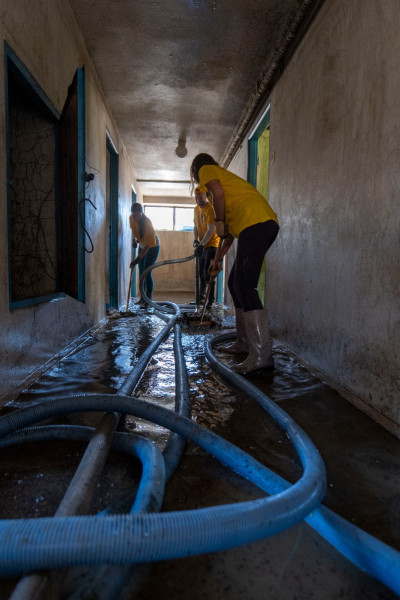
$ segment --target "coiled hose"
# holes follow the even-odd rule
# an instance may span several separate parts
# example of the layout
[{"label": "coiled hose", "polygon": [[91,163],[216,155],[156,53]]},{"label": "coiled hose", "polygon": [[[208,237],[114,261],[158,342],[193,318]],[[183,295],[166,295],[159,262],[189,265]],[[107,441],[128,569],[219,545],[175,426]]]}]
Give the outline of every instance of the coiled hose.
[{"label": "coiled hose", "polygon": [[[317,452],[313,451],[311,441],[300,436],[294,440],[304,466],[304,473],[300,480],[286,491],[274,496],[253,501],[186,511],[152,514],[119,515],[102,517],[62,517],[0,521],[0,575],[15,575],[28,570],[71,567],[80,564],[126,564],[175,558],[225,549],[260,539],[279,532],[305,518],[321,501],[325,488],[324,466]],[[110,410],[137,416],[166,427],[205,449],[222,462],[263,489],[267,489],[270,472],[256,460],[210,431],[189,420],[163,408],[132,397],[88,394],[57,399],[6,415],[0,419],[0,438],[18,429],[54,416],[73,412],[104,411]]]},{"label": "coiled hose", "polygon": [[[253,501],[187,511],[152,514],[117,515],[98,517],[63,517],[0,521],[0,575],[13,575],[29,570],[69,567],[84,564],[128,564],[174,558],[220,550],[257,540],[279,532],[303,519],[321,503],[326,483],[325,470],[321,457],[309,438],[282,410],[278,420],[291,439],[300,457],[304,470],[302,477],[295,484],[273,496]],[[0,437],[12,435],[16,430],[61,414],[84,411],[108,411],[135,415],[163,426],[205,449],[221,462],[269,493],[273,480],[270,471],[253,458],[213,433],[184,417],[147,402],[123,394],[120,389],[120,394],[110,395],[89,394],[66,397],[23,409],[0,418]],[[170,261],[150,266],[141,276],[141,292],[144,297],[143,281],[149,270]],[[176,305],[165,303],[161,312],[176,312]],[[145,297],[146,301],[159,312],[161,307]],[[174,261],[183,262],[194,256]]]},{"label": "coiled hose", "polygon": [[[142,465],[142,473],[138,489],[130,512],[137,512],[159,510],[163,499],[166,477],[164,460],[161,452],[156,445],[142,436],[120,432],[114,432],[112,446],[114,450],[128,454],[139,459]],[[90,440],[95,430],[91,427],[68,425],[31,427],[25,428],[3,438],[0,442],[0,448],[4,448],[15,444],[30,443],[38,441],[81,441],[86,442]]]}]

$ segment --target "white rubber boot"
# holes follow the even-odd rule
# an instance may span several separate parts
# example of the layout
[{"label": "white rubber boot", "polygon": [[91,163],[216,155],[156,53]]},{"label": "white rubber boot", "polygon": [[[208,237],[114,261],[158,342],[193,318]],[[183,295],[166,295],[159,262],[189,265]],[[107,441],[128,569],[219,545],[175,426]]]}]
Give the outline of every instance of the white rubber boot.
[{"label": "white rubber boot", "polygon": [[224,352],[234,354],[240,354],[249,353],[248,344],[247,340],[243,314],[243,309],[239,308],[235,308],[236,318],[236,340],[233,344],[220,348]]},{"label": "white rubber boot", "polygon": [[246,358],[235,370],[239,373],[244,374],[263,369],[272,371],[274,367],[274,363],[272,355],[272,342],[269,328],[267,311],[263,308],[258,310],[250,311],[243,313],[245,327],[247,338],[249,342],[249,352]]}]

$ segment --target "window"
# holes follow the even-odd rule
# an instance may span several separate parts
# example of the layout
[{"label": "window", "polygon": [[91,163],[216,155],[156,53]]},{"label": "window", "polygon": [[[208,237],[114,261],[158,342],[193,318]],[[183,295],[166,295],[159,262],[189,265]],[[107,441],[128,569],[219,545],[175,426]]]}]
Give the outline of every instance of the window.
[{"label": "window", "polygon": [[174,230],[184,230],[189,231],[193,230],[194,226],[193,222],[194,208],[189,208],[175,207],[175,225]]},{"label": "window", "polygon": [[174,219],[173,218],[173,207],[149,206],[145,206],[144,211],[147,217],[150,219],[155,230],[173,230]]},{"label": "window", "polygon": [[164,206],[146,205],[144,208],[145,215],[151,220],[155,230],[184,231],[189,231],[193,230],[193,221],[194,207],[170,206]]},{"label": "window", "polygon": [[10,309],[50,300],[64,292],[84,301],[84,205],[83,196],[84,136],[78,123],[82,122],[83,70],[77,74],[70,88],[68,98],[61,117],[32,77],[10,48],[5,44],[6,69],[5,73],[7,153],[7,177],[9,284]]}]

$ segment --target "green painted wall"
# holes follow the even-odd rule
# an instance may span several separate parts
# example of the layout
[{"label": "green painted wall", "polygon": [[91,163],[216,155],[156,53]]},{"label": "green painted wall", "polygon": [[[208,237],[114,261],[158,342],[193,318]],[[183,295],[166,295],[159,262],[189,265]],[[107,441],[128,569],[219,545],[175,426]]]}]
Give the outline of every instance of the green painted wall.
[{"label": "green painted wall", "polygon": [[[257,153],[258,151],[257,162],[257,190],[268,200],[269,162],[269,142],[270,130],[266,129],[262,134],[258,140]],[[257,288],[260,298],[263,304],[265,299],[265,263],[266,259],[264,259],[260,275]]]}]

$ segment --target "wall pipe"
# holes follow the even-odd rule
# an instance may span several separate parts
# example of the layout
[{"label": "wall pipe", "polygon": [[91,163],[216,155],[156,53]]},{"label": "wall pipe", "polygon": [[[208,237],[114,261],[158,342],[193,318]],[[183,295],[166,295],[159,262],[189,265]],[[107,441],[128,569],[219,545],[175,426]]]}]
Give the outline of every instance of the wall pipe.
[{"label": "wall pipe", "polygon": [[[371,535],[357,527],[322,505],[312,512],[305,520],[314,529],[342,554],[358,567],[386,585],[396,593],[400,595],[400,553]],[[215,357],[213,350],[214,346],[237,337],[235,333],[227,333],[216,336],[206,344],[206,355],[213,368],[219,373],[231,384],[252,397],[276,419],[275,413],[282,410],[277,406],[257,388],[243,377],[235,373]],[[279,493],[289,488],[291,484],[271,471],[271,493]],[[272,405],[273,411],[268,410],[265,400]]]},{"label": "wall pipe", "polygon": [[317,11],[320,5],[325,0],[299,0],[296,7],[291,13],[287,29],[281,36],[257,80],[256,88],[246,103],[245,107],[220,161],[221,166],[227,168],[235,155],[242,141],[246,131],[250,126],[254,119],[256,114],[260,109],[261,105],[267,94],[271,89],[272,84],[277,75],[286,55],[290,49],[293,42],[312,9],[315,6],[314,12]]}]

